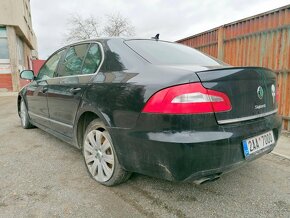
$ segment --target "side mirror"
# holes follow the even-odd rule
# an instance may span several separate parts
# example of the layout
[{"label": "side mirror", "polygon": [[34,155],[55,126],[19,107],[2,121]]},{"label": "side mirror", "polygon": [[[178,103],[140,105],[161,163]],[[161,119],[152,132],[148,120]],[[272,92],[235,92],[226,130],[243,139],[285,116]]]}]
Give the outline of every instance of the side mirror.
[{"label": "side mirror", "polygon": [[34,80],[35,79],[34,72],[31,70],[24,70],[20,73],[20,77],[21,79],[30,80]]}]

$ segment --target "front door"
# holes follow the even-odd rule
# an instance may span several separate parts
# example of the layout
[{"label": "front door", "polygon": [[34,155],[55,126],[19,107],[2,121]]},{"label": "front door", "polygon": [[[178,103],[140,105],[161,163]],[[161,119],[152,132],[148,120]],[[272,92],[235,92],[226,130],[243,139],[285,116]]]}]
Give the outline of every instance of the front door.
[{"label": "front door", "polygon": [[35,80],[28,85],[27,88],[26,96],[29,116],[32,121],[44,126],[49,127],[50,124],[49,119],[49,114],[47,100],[47,96],[48,84],[49,80],[53,77],[56,70],[63,51],[59,51],[52,55],[42,67],[39,72]]},{"label": "front door", "polygon": [[47,94],[49,112],[52,128],[58,132],[66,136],[71,137],[73,136],[73,130],[74,120],[84,91],[89,84],[92,75],[96,72],[101,60],[101,55],[99,44],[90,44],[86,43],[72,46],[68,49],[62,61],[60,62],[56,77],[49,82]]}]

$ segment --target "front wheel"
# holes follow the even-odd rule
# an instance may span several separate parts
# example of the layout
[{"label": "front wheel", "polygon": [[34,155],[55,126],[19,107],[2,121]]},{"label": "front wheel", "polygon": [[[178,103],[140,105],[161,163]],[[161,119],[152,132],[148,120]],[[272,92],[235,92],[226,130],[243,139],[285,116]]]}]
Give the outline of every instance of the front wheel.
[{"label": "front wheel", "polygon": [[128,172],[121,168],[110,136],[103,123],[99,119],[95,119],[89,124],[87,128],[84,136],[83,147],[83,154],[85,163],[88,170],[92,178],[98,182],[106,186],[113,186],[119,184],[128,180],[131,174],[132,173]]},{"label": "front wheel", "polygon": [[34,126],[30,123],[29,119],[29,117],[28,113],[27,108],[23,99],[21,99],[20,108],[20,113],[21,125],[24,129],[28,129],[33,127]]}]

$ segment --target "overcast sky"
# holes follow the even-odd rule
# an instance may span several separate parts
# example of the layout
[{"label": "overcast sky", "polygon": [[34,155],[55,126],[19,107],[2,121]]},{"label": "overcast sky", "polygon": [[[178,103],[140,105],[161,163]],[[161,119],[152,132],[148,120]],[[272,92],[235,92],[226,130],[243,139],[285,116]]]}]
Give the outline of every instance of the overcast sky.
[{"label": "overcast sky", "polygon": [[160,39],[174,41],[182,38],[240,19],[290,4],[290,0],[193,0],[100,0],[51,0],[47,1],[39,0],[31,0],[31,6],[33,27],[38,40],[38,50],[40,59],[45,59],[53,52],[62,46],[65,33],[67,29],[67,20],[73,13],[77,13],[85,17],[91,15],[101,19],[107,14],[115,13],[119,12],[130,20],[135,29],[136,36],[149,38],[160,32]]}]

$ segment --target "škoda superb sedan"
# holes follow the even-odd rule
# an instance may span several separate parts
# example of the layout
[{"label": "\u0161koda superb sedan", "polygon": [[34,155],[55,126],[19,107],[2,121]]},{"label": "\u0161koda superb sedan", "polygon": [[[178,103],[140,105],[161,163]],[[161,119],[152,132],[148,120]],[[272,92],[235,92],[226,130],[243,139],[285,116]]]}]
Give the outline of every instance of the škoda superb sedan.
[{"label": "\u0161koda superb sedan", "polygon": [[21,78],[32,81],[18,93],[18,110],[23,128],[38,127],[73,145],[82,150],[84,161],[91,177],[103,185],[110,186],[126,181],[133,172],[175,181],[203,181],[217,179],[221,174],[262,156],[272,151],[278,139],[281,128],[281,120],[277,113],[277,92],[275,75],[271,70],[257,67],[231,67],[192,48],[179,44],[153,39],[105,38],[80,42],[63,47],[50,56],[37,75],[27,69],[21,73]]}]

